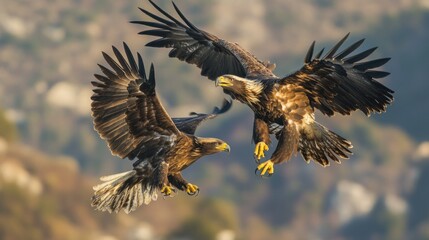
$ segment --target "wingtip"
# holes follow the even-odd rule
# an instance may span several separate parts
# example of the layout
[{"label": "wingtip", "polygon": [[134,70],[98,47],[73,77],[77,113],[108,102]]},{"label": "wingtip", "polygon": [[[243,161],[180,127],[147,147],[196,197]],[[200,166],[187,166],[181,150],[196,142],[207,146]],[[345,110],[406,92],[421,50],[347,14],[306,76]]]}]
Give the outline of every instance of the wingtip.
[{"label": "wingtip", "polygon": [[[137,8],[146,15],[149,16],[153,15],[152,14],[146,10],[140,7]],[[138,21],[131,21],[135,24],[139,24]]]},{"label": "wingtip", "polygon": [[152,0],[148,0],[153,6],[157,6]]},{"label": "wingtip", "polygon": [[128,45],[124,40],[123,43],[123,47],[127,55],[131,54],[131,51]]},{"label": "wingtip", "polygon": [[180,12],[179,8],[178,7],[174,1],[171,1],[172,4],[176,11]]},{"label": "wingtip", "polygon": [[308,50],[304,60],[304,63],[308,63],[312,60],[313,54],[315,43],[315,41],[313,41]]},{"label": "wingtip", "polygon": [[333,57],[338,49],[339,49],[342,45],[347,39],[350,34],[350,32],[348,33],[329,50],[323,58],[324,59],[328,59]]},{"label": "wingtip", "polygon": [[112,50],[115,52],[119,52],[117,48],[115,47],[117,46],[112,45]]},{"label": "wingtip", "polygon": [[[102,55],[105,60],[108,61],[109,58],[110,60],[110,57],[106,52],[102,51]],[[114,47],[112,44],[112,49]]]},{"label": "wingtip", "polygon": [[137,53],[138,62],[138,66],[139,70],[138,68],[139,73],[143,80],[144,80],[148,79],[146,78],[146,74],[144,65],[143,58],[142,58],[140,53],[138,51]]},{"label": "wingtip", "polygon": [[154,65],[155,64],[151,63],[150,68],[149,77],[149,81],[154,84],[155,82],[155,76]]},{"label": "wingtip", "polygon": [[217,107],[214,109],[214,113],[221,114],[227,112],[232,106],[232,100],[224,98],[222,105],[219,109],[219,107]]}]

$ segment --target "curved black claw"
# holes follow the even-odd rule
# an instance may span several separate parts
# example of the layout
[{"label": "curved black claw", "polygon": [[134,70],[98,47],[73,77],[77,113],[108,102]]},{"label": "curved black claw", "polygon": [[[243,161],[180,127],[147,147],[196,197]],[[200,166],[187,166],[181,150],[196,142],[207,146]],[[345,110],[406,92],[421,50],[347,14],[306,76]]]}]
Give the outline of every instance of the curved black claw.
[{"label": "curved black claw", "polygon": [[198,190],[197,188],[195,192],[188,192],[186,193],[190,196],[198,196],[198,195],[200,191],[199,187]]},{"label": "curved black claw", "polygon": [[163,199],[165,199],[167,197],[175,197],[177,192],[177,190],[176,189],[172,187],[168,187],[170,190],[171,191],[166,193],[162,191],[161,192],[163,195]]},{"label": "curved black claw", "polygon": [[271,173],[267,173],[269,174],[267,175],[260,176],[263,178],[270,178],[275,174]]},{"label": "curved black claw", "polygon": [[268,178],[272,177],[274,174],[272,173],[268,173],[268,175],[264,175],[258,174],[259,169],[257,167],[254,172],[255,175],[260,177],[261,178],[265,179]]},{"label": "curved black claw", "polygon": [[257,158],[257,156],[253,155],[255,163],[258,164],[260,163],[260,159]]},{"label": "curved black claw", "polygon": [[186,189],[186,193],[190,196],[198,195],[199,191],[199,187],[193,184],[189,183],[188,182]]},{"label": "curved black claw", "polygon": [[267,174],[268,176],[272,176],[270,175],[274,174],[274,164],[272,160],[271,159],[269,160],[264,162],[258,165],[257,170],[256,169],[255,174],[257,171],[261,171],[260,174],[261,176],[265,176]]}]

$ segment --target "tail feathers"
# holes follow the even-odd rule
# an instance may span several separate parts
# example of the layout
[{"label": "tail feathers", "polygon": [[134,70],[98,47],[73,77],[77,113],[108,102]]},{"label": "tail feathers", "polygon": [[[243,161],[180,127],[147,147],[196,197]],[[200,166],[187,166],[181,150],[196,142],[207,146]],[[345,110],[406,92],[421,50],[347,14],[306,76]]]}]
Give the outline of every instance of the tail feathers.
[{"label": "tail feathers", "polygon": [[148,177],[146,176],[139,175],[136,170],[126,172],[102,177],[99,179],[104,182],[93,187],[94,193],[91,204],[96,210],[112,212],[118,213],[122,208],[127,213],[135,210],[144,203],[146,205],[157,199],[156,187],[149,184]]},{"label": "tail feathers", "polygon": [[353,147],[350,141],[347,140],[323,126],[317,123],[318,122],[314,122],[301,129],[300,134],[299,149],[302,155],[306,162],[308,162],[312,159],[319,163],[323,166],[329,166],[329,159],[341,164],[339,158],[348,159],[352,153],[349,149]]}]

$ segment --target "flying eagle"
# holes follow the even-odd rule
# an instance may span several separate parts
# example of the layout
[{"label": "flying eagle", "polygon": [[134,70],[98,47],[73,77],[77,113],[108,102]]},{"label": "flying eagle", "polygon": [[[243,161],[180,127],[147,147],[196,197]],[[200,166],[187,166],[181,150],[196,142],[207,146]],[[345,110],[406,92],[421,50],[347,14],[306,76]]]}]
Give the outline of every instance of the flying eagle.
[{"label": "flying eagle", "polygon": [[390,73],[373,69],[381,66],[388,62],[390,58],[384,58],[363,62],[376,48],[372,48],[350,56],[363,42],[364,38],[337,52],[349,34],[343,38],[322,57],[323,49],[313,58],[314,41],[311,45],[305,57],[305,64],[301,69],[286,77],[278,77],[272,71],[276,65],[263,62],[237,44],[226,41],[200,29],[193,25],[173,3],[174,8],[181,20],[174,18],[150,0],[148,1],[163,15],[157,15],[140,8],[141,11],[153,20],[147,21],[132,21],[132,23],[144,25],[151,28],[138,34],[160,37],[146,44],[149,47],[172,48],[168,55],[202,68],[200,74],[212,80],[233,98],[249,106],[254,112],[253,140],[256,144],[254,154],[259,162],[270,144],[270,134],[274,134],[278,139],[278,144],[271,158],[257,167],[261,175],[274,173],[274,165],[289,160],[293,154],[299,151],[307,163],[312,159],[324,166],[329,165],[329,159],[339,163],[341,158],[347,159],[352,147],[350,142],[316,122],[314,114],[316,108],[328,117],[338,113],[348,116],[352,111],[359,110],[368,115],[374,112],[384,112],[393,99],[393,91],[375,80],[389,75]]},{"label": "flying eagle", "polygon": [[112,47],[117,60],[116,61],[103,51],[103,57],[110,66],[112,70],[100,65],[99,66],[104,75],[94,74],[97,81],[93,81],[92,110],[94,128],[107,143],[113,155],[132,160],[136,160],[131,171],[103,177],[100,179],[105,182],[94,187],[95,192],[92,198],[92,206],[101,211],[117,212],[124,208],[127,213],[134,210],[143,203],[147,204],[152,200],[156,199],[158,190],[165,196],[171,195],[175,188],[186,192],[191,196],[200,191],[197,186],[186,181],[180,172],[203,156],[230,150],[228,144],[219,139],[193,136],[200,123],[225,112],[231,107],[231,102],[225,100],[221,108],[215,108],[212,114],[191,113],[191,117],[177,118],[171,118],[164,109],[155,93],[155,77],[153,63],[150,69],[149,77],[147,79],[141,55],[139,53],[137,64],[128,46],[124,43],[127,61],[116,47]]}]

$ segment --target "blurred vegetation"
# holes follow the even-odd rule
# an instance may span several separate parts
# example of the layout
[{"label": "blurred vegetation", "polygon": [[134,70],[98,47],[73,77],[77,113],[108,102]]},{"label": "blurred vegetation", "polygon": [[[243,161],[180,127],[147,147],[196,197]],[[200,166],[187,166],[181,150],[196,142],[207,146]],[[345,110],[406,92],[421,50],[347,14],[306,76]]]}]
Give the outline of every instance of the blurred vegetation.
[{"label": "blurred vegetation", "polygon": [[[236,103],[231,111],[212,122],[205,123],[197,134],[226,139],[232,147],[232,154],[211,156],[199,161],[184,172],[187,179],[201,187],[201,193],[197,198],[181,194],[171,199],[161,199],[129,215],[94,212],[89,205],[92,186],[97,183],[96,177],[130,168],[130,162],[113,157],[105,144],[93,129],[89,100],[92,75],[98,71],[96,63],[103,63],[101,51],[111,52],[110,46],[126,41],[134,51],[142,52],[146,65],[154,61],[157,80],[157,90],[165,107],[172,116],[182,116],[191,111],[204,112],[221,103],[223,92],[199,75],[199,69],[167,57],[168,50],[142,48],[149,39],[136,35],[142,29],[127,21],[148,19],[136,7],[152,8],[144,1],[121,2],[109,0],[51,1],[29,1],[24,9],[16,1],[7,1],[0,10],[0,104],[0,137],[8,143],[0,146],[0,239],[96,239],[111,237],[115,239],[145,239],[133,237],[144,230],[153,232],[150,239],[215,239],[223,230],[232,231],[238,239],[429,239],[429,214],[427,204],[429,200],[429,158],[415,155],[420,143],[428,140],[427,124],[429,117],[426,104],[429,100],[427,75],[429,10],[419,1],[367,1],[363,2],[314,0],[308,1],[272,0],[269,5],[262,1],[240,2],[206,0],[178,3],[187,17],[202,29],[243,45],[263,60],[269,59],[277,63],[276,74],[284,75],[301,67],[304,54],[312,40],[317,40],[316,49],[327,47],[351,30],[351,41],[366,37],[364,48],[379,46],[376,57],[393,57],[386,67],[392,74],[382,82],[396,91],[395,101],[385,113],[368,118],[359,113],[344,117],[317,116],[326,126],[353,142],[354,154],[351,159],[323,168],[314,163],[306,164],[299,156],[276,168],[276,174],[268,180],[253,176],[255,166],[250,141],[253,118],[249,109]],[[342,220],[342,210],[354,211],[343,202],[336,202],[339,184],[344,181],[356,183],[374,196],[375,203],[365,214],[355,214],[348,221]],[[397,196],[406,206],[405,212],[399,214],[385,201],[391,195]],[[29,176],[32,182],[41,182],[41,194],[32,193],[23,182]],[[59,84],[68,84],[60,94],[54,94]],[[173,10],[169,1],[159,1],[163,7]],[[141,223],[149,223],[150,229],[139,229]],[[362,196],[355,201],[366,201],[369,196]],[[232,22],[221,23],[230,16]],[[12,163],[13,171],[5,170]]]},{"label": "blurred vegetation", "polygon": [[238,231],[238,224],[237,213],[235,209],[235,206],[228,202],[223,200],[211,199],[210,200],[201,202],[199,205],[195,206],[195,213],[199,213],[193,215],[188,219],[176,230],[172,232],[169,238],[200,239],[215,240],[218,233],[226,229],[236,231]]},{"label": "blurred vegetation", "polygon": [[18,136],[18,132],[16,126],[10,121],[6,118],[4,111],[3,112],[1,108],[0,111],[0,138],[2,138],[6,140],[7,141],[14,141],[16,140]]},{"label": "blurred vegetation", "polygon": [[[89,205],[89,198],[91,191],[90,179],[77,172],[76,163],[72,159],[49,157],[25,146],[19,145],[12,145],[7,153],[1,157],[0,163],[2,170],[0,170],[0,191],[2,196],[0,200],[0,239],[87,239],[91,234],[95,234],[97,229],[104,227],[110,228],[113,233],[117,222],[117,217],[105,218],[101,215],[94,215]],[[7,170],[14,172],[13,176],[8,174]],[[35,187],[34,183],[41,183]],[[78,202],[83,204],[75,204]]]}]

